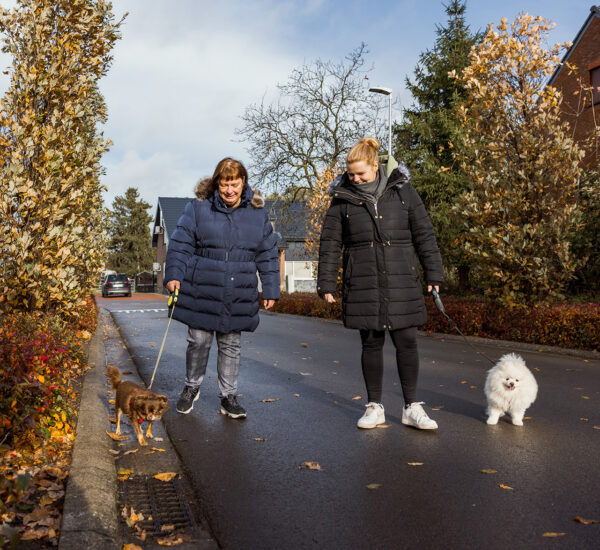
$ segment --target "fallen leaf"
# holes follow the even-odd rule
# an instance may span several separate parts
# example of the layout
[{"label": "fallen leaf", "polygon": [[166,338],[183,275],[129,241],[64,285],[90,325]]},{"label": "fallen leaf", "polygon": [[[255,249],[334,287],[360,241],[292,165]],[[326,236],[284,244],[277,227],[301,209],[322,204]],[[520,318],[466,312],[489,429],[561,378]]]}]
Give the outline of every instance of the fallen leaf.
[{"label": "fallen leaf", "polygon": [[119,468],[117,472],[117,474],[122,476],[123,475],[129,476],[129,475],[133,474],[133,470],[129,469],[121,468]]},{"label": "fallen leaf", "polygon": [[109,417],[109,422],[113,424],[116,424],[116,418],[114,417]]},{"label": "fallen leaf", "polygon": [[118,476],[117,479],[118,481],[123,482],[127,480],[128,478],[128,476]]},{"label": "fallen leaf", "polygon": [[530,420],[533,418],[528,416],[523,418],[525,420]]},{"label": "fallen leaf", "polygon": [[265,438],[258,437],[254,437],[256,438],[252,438],[256,441],[259,441],[264,442],[265,440]]},{"label": "fallen leaf", "polygon": [[589,418],[582,417],[578,420],[586,422],[589,421]]},{"label": "fallen leaf", "polygon": [[479,387],[475,385],[471,385],[470,388],[471,389],[475,389]]},{"label": "fallen leaf", "polygon": [[308,345],[307,343],[302,343],[301,346],[305,348],[309,346]]},{"label": "fallen leaf", "polygon": [[302,372],[299,373],[304,376],[308,376],[312,375],[312,373]]},{"label": "fallen leaf", "polygon": [[122,550],[143,550],[143,548],[133,543],[128,543],[130,544],[124,544]]},{"label": "fallen leaf", "polygon": [[377,425],[376,428],[388,428],[392,426],[389,424],[379,424],[381,425]]},{"label": "fallen leaf", "polygon": [[296,393],[292,394],[296,397],[300,397],[300,394]]},{"label": "fallen leaf", "polygon": [[115,403],[115,399],[109,399],[108,402],[113,404]]},{"label": "fallen leaf", "polygon": [[306,468],[311,470],[324,471],[324,470],[320,465],[320,464],[316,462],[308,461],[309,462],[305,462],[300,466],[300,470],[301,469],[303,465]]},{"label": "fallen leaf", "polygon": [[437,406],[431,409],[437,411],[442,409],[446,406],[442,405],[438,405],[440,406]]},{"label": "fallen leaf", "polygon": [[381,487],[381,484],[377,483],[373,483],[366,485],[366,488],[373,490],[378,489]]},{"label": "fallen leaf", "polygon": [[577,387],[574,389],[579,390],[584,390],[584,388],[582,387]]},{"label": "fallen leaf", "polygon": [[166,452],[166,450],[162,448],[160,448],[152,447],[152,450],[158,452]]},{"label": "fallen leaf", "polygon": [[334,400],[333,403],[337,405],[338,403],[338,402]]},{"label": "fallen leaf", "polygon": [[507,490],[514,490],[513,488],[507,485],[501,484],[499,484],[499,487],[504,489]]},{"label": "fallen leaf", "polygon": [[122,435],[118,435],[114,433],[106,431],[106,434],[112,439],[116,441],[123,440],[128,440],[129,438],[128,436]]},{"label": "fallen leaf", "polygon": [[139,447],[131,450],[129,450],[123,453],[123,456],[131,454],[138,452],[139,448]]},{"label": "fallen leaf", "polygon": [[566,535],[566,533],[564,532],[546,532],[541,536],[546,537],[558,537]]},{"label": "fallen leaf", "polygon": [[464,380],[460,382],[462,383],[460,384],[467,384],[468,382]]},{"label": "fallen leaf", "polygon": [[177,476],[177,474],[173,472],[163,472],[165,473],[160,473],[153,476],[156,479],[166,482],[171,480]]},{"label": "fallen leaf", "polygon": [[330,372],[334,375],[337,375],[337,371],[332,371]]},{"label": "fallen leaf", "polygon": [[280,400],[280,398],[267,398],[262,400],[261,401],[261,402],[266,403],[275,402]]},{"label": "fallen leaf", "polygon": [[595,524],[600,523],[600,521],[596,520],[585,519],[580,516],[577,516],[572,519],[577,522],[586,525]]},{"label": "fallen leaf", "polygon": [[120,454],[120,451],[118,450],[109,449],[109,453],[114,454],[112,455],[116,455]]},{"label": "fallen leaf", "polygon": [[600,425],[595,425],[594,424],[593,429],[600,430]]},{"label": "fallen leaf", "polygon": [[153,440],[156,442],[163,442],[164,440],[163,438],[159,437],[153,437]]},{"label": "fallen leaf", "polygon": [[333,360],[333,362],[337,364],[338,362],[339,364],[339,360]]},{"label": "fallen leaf", "polygon": [[584,399],[588,400],[591,398],[588,396],[581,396],[583,400]]},{"label": "fallen leaf", "polygon": [[497,470],[493,469],[481,469],[480,472],[486,474],[493,474],[497,473]]},{"label": "fallen leaf", "polygon": [[159,539],[156,540],[157,543],[162,546],[175,546],[183,543],[183,539],[180,536],[176,535],[172,535],[172,536]]},{"label": "fallen leaf", "polygon": [[351,399],[353,400],[359,400],[363,398],[360,396],[356,396]]},{"label": "fallen leaf", "polygon": [[421,466],[425,463],[419,462],[407,462],[407,465],[414,466]]},{"label": "fallen leaf", "polygon": [[161,531],[170,531],[175,529],[173,528],[175,528],[173,524],[169,524],[167,525],[162,525],[161,527]]}]

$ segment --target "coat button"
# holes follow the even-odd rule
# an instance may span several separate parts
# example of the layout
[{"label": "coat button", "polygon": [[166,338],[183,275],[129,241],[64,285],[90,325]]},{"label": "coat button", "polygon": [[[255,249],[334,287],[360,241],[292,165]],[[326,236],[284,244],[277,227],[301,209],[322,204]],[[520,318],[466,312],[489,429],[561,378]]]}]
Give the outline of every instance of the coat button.
[{"label": "coat button", "polygon": [[234,277],[231,277],[232,282],[234,279]]}]

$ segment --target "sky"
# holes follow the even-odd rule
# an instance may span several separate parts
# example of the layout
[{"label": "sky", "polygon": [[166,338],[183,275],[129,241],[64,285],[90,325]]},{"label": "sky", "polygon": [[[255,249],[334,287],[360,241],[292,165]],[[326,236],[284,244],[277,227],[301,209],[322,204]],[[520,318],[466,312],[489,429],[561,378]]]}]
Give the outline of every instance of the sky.
[{"label": "sky", "polygon": [[[436,26],[446,22],[442,0],[222,0],[217,2],[204,0],[113,0],[113,12],[118,19],[128,12],[121,31],[122,37],[113,50],[114,58],[110,71],[99,83],[107,104],[109,120],[101,131],[114,143],[102,162],[107,172],[101,179],[107,189],[103,196],[105,205],[110,207],[115,197],[133,186],[151,206],[150,212],[154,217],[158,196],[191,197],[196,181],[212,174],[218,161],[229,155],[250,164],[250,154],[234,131],[242,125],[240,117],[248,105],[277,98],[277,84],[285,82],[293,69],[316,59],[340,61],[364,41],[368,46],[369,85],[392,88],[395,100],[392,119],[400,121],[403,109],[413,104],[404,80],[413,74],[420,53],[434,46]],[[543,16],[557,24],[549,37],[549,43],[572,41],[588,16],[593,0],[467,0],[466,20],[472,31],[486,29],[489,23],[499,24],[503,16],[512,22],[520,12]],[[0,95],[6,91],[9,77],[0,73]],[[11,58],[0,52],[0,69],[8,67]],[[13,8],[16,0],[0,0],[0,7]]]}]

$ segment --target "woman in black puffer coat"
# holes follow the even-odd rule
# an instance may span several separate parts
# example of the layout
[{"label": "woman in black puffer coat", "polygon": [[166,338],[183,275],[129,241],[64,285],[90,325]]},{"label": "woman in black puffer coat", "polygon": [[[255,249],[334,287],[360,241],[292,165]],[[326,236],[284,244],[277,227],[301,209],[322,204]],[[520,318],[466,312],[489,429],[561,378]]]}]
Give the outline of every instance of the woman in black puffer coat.
[{"label": "woman in black puffer coat", "polygon": [[347,171],[332,184],[332,201],[324,221],[320,242],[317,286],[319,295],[329,302],[334,302],[340,255],[343,259],[343,275],[342,298],[344,326],[360,330],[362,345],[362,367],[368,394],[367,410],[357,423],[359,428],[373,428],[385,422],[384,410],[381,402],[385,330],[389,332],[396,349],[397,365],[405,401],[402,423],[422,429],[436,429],[438,424],[429,418],[416,398],[416,391],[419,363],[416,339],[417,326],[426,323],[427,315],[417,261],[423,266],[429,293],[434,286],[438,291],[443,279],[442,262],[430,219],[418,194],[410,183],[408,170],[402,165],[387,175],[385,168],[379,165],[377,154],[379,142],[372,138],[366,138],[353,147],[347,157]]}]

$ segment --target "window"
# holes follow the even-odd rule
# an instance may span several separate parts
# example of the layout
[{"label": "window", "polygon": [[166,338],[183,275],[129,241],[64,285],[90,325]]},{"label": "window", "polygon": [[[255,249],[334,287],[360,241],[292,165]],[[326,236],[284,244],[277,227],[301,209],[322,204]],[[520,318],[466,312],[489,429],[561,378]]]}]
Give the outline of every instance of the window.
[{"label": "window", "polygon": [[592,89],[592,101],[594,105],[600,103],[600,66],[590,70],[590,78]]}]

